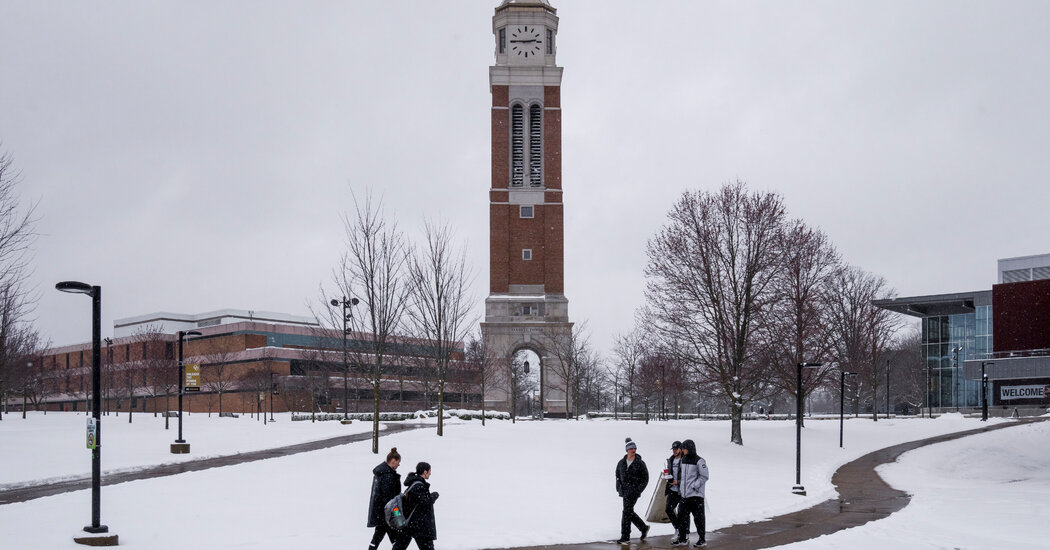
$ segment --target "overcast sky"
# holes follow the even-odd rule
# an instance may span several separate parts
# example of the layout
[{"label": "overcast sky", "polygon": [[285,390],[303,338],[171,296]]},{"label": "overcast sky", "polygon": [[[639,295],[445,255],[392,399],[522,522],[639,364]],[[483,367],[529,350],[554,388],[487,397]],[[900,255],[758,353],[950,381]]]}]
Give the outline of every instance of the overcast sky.
[{"label": "overcast sky", "polygon": [[[90,339],[89,301],[54,291],[55,282],[70,279],[103,285],[103,335],[112,334],[112,320],[159,311],[194,313],[230,308],[306,314],[321,282],[328,280],[342,249],[341,215],[350,208],[351,191],[381,190],[389,210],[414,237],[426,216],[454,222],[476,271],[478,312],[488,289],[489,67],[495,60],[491,18],[498,1],[334,2],[0,2],[0,145],[21,171],[23,200],[40,202],[34,280],[41,295],[36,313],[40,329],[58,346]],[[848,262],[884,276],[901,296],[987,289],[996,282],[996,259],[1050,251],[1050,2],[668,2],[553,0],[559,16],[558,64],[565,68],[562,87],[566,289],[572,321],[588,320],[594,342],[606,351],[616,333],[628,330],[643,299],[645,244],[684,189],[711,189],[736,178],[783,195],[791,215],[825,230]]]}]

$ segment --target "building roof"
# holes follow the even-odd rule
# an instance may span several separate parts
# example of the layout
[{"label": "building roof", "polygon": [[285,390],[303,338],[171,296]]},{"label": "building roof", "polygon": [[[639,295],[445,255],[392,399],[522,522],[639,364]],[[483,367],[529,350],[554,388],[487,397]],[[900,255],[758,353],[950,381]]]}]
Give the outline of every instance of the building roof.
[{"label": "building roof", "polygon": [[898,298],[872,301],[874,305],[883,309],[917,317],[934,316],[973,313],[977,305],[990,305],[992,293],[988,290],[958,293]]}]

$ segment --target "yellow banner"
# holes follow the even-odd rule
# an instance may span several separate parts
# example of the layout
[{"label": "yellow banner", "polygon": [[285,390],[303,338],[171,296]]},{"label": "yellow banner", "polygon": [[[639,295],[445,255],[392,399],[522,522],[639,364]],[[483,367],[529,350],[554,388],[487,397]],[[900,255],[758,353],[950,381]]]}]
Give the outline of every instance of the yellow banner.
[{"label": "yellow banner", "polygon": [[184,387],[186,391],[200,391],[200,364],[185,364],[185,374]]}]

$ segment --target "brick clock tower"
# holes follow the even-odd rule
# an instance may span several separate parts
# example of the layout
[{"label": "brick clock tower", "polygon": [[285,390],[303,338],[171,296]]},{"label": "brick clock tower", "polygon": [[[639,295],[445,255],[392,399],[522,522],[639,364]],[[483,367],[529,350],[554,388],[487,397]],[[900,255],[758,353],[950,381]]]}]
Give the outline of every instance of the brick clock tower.
[{"label": "brick clock tower", "polygon": [[[494,10],[493,29],[495,40],[495,65],[490,67],[491,123],[490,254],[490,293],[485,302],[486,317],[481,326],[486,346],[511,364],[510,358],[522,350],[531,350],[540,357],[540,397],[545,414],[564,417],[566,407],[564,385],[556,367],[560,364],[551,352],[552,343],[572,333],[568,315],[568,301],[564,294],[564,214],[561,175],[561,117],[560,88],[563,69],[556,65],[558,19],[555,8],[546,0],[505,0]],[[510,402],[506,388],[487,391],[485,398],[493,407],[509,410]]]}]

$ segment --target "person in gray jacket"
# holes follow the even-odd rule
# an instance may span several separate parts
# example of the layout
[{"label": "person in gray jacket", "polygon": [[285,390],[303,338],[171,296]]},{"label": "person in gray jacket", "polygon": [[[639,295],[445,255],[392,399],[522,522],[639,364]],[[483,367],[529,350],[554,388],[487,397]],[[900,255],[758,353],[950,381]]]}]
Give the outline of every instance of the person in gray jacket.
[{"label": "person in gray jacket", "polygon": [[682,503],[679,512],[678,535],[674,543],[677,547],[688,543],[686,531],[690,517],[692,515],[699,538],[693,547],[701,547],[706,546],[706,522],[704,506],[706,483],[710,477],[706,462],[697,452],[695,444],[691,439],[682,442],[683,456],[680,466],[680,488]]}]

